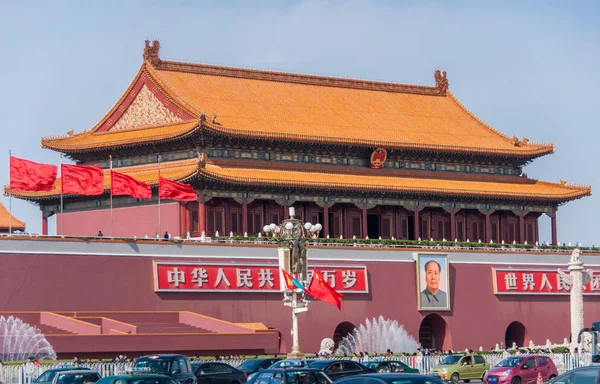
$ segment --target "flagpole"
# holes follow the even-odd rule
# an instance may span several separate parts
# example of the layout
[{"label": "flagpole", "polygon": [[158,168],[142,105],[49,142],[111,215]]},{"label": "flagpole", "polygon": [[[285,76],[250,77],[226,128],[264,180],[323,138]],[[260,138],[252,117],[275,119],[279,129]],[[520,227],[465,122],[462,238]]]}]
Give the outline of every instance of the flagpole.
[{"label": "flagpole", "polygon": [[161,204],[160,183],[160,158],[160,154],[157,155],[158,165],[158,237],[162,236],[161,235]]},{"label": "flagpole", "polygon": [[60,156],[61,176],[61,185],[60,206],[61,226],[61,235],[65,236],[64,235],[64,224],[63,203],[63,198],[64,182],[63,161],[63,156],[61,152]]},{"label": "flagpole", "polygon": [[9,148],[9,190],[8,188],[9,194],[9,235],[12,234],[12,191],[10,186],[11,174],[10,160],[11,158],[11,151]]},{"label": "flagpole", "polygon": [[112,155],[109,155],[110,167],[110,225],[111,237],[114,237],[113,228],[113,175],[112,171],[113,167],[112,160]]}]

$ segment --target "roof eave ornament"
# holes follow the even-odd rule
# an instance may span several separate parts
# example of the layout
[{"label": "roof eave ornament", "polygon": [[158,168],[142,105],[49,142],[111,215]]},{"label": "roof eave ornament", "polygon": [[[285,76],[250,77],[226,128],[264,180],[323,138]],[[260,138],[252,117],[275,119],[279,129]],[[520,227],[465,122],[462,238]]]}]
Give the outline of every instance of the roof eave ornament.
[{"label": "roof eave ornament", "polygon": [[447,77],[447,72],[445,71],[436,70],[434,74],[436,83],[434,87],[438,90],[439,94],[444,94],[448,91],[449,83]]},{"label": "roof eave ornament", "polygon": [[145,61],[149,61],[152,66],[158,66],[161,61],[159,57],[160,46],[160,42],[157,40],[152,41],[152,44],[149,40],[145,40],[145,45],[144,52],[143,56]]}]

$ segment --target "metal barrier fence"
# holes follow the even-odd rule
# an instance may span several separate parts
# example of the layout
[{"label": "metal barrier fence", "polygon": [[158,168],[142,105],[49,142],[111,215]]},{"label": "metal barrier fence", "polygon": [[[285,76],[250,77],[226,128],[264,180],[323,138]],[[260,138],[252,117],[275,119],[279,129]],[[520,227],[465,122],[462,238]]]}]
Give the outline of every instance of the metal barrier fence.
[{"label": "metal barrier fence", "polygon": [[[46,364],[42,363],[38,366],[26,365],[7,365],[0,368],[0,381],[5,384],[30,384],[45,371],[49,369],[59,368],[73,365],[68,363]],[[541,354],[551,358],[556,366],[559,374],[583,366],[588,366],[591,362],[591,354],[587,353],[577,355],[565,353],[555,353],[551,354]],[[392,360],[399,361],[413,368],[417,368],[423,374],[429,374],[432,368],[440,363],[447,355],[433,355],[431,356],[395,356],[386,360]],[[98,372],[102,377],[123,374],[133,367],[134,363],[130,362],[108,362],[106,363],[86,363],[78,365],[80,367],[86,367]],[[508,356],[501,354],[483,354],[484,359],[493,367]],[[246,360],[219,360],[236,367]],[[380,356],[358,359],[359,362],[383,360],[383,357]],[[331,359],[340,359],[333,356]],[[349,360],[352,358],[344,358]]]}]

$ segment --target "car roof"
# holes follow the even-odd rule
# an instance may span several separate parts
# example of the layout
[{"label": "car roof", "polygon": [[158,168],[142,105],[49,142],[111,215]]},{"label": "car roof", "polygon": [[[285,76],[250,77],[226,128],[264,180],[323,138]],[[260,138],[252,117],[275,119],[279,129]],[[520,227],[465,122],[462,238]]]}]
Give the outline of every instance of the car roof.
[{"label": "car roof", "polygon": [[186,357],[187,359],[187,356],[180,354],[148,354],[150,355],[145,355],[140,357],[138,360],[142,358],[167,358],[182,357]]},{"label": "car roof", "polygon": [[88,368],[82,367],[66,366],[65,367],[53,368],[49,369],[43,372],[52,371],[63,371],[82,370],[91,370]]},{"label": "car roof", "polygon": [[121,378],[125,379],[134,378],[135,376],[136,379],[143,378],[156,378],[158,377],[163,378],[167,378],[171,379],[169,376],[161,374],[156,374],[149,373],[145,374],[131,374],[121,375],[107,376],[103,378],[117,379],[121,379]]},{"label": "car roof", "polygon": [[296,371],[317,372],[321,372],[321,370],[313,368],[297,367],[287,367],[283,368],[269,368],[259,371],[262,372],[268,372],[266,373],[275,372],[279,372]]},{"label": "car roof", "polygon": [[[383,379],[384,378],[388,379],[390,378],[394,379],[413,378],[415,377],[415,374],[407,373],[372,373],[368,374],[363,374],[359,376],[362,377],[371,377]],[[433,376],[425,375],[418,375],[419,377],[434,378]],[[347,376],[345,377],[340,379],[340,380],[346,378],[346,377],[351,378],[356,376]]]},{"label": "car roof", "polygon": [[99,375],[99,372],[93,370],[85,369],[77,369],[73,370],[67,370],[59,373],[71,374],[84,373],[90,374],[88,373],[98,373]]}]

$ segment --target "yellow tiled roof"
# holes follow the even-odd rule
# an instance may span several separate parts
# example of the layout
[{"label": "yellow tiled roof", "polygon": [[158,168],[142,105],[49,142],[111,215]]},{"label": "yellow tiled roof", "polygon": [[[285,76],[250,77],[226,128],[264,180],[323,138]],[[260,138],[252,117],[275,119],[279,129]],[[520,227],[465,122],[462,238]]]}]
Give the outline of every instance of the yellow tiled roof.
[{"label": "yellow tiled roof", "polygon": [[[178,182],[187,180],[194,176],[198,173],[199,159],[187,159],[187,160],[164,162],[160,164],[160,169],[161,177]],[[156,186],[158,183],[158,164],[150,164],[147,165],[127,167],[113,168],[114,171],[128,175],[151,186]],[[41,192],[14,191],[13,196],[25,199],[35,200],[53,198],[60,196],[61,190],[61,180],[59,177],[55,182],[54,187],[51,191]],[[104,187],[107,192],[110,190],[110,169],[104,170]],[[7,187],[5,187],[5,196],[7,193]]]},{"label": "yellow tiled roof", "polygon": [[[276,139],[381,147],[388,149],[415,149],[534,157],[554,152],[552,144],[535,144],[526,139],[509,138],[479,120],[458,102],[445,85],[427,86],[420,86],[305,75],[166,61],[159,60],[157,50],[156,57],[145,61],[136,77],[146,75],[168,100],[195,118],[207,116],[202,128],[226,134],[244,137]],[[93,133],[43,140],[43,146],[59,150],[89,149],[99,145],[107,147],[155,140],[159,137],[140,129],[120,136],[108,133],[104,137]],[[168,139],[190,133],[191,123],[179,124],[179,130],[170,132]],[[107,116],[118,108],[118,102]],[[132,84],[120,101],[133,88]]]},{"label": "yellow tiled roof", "polygon": [[10,213],[6,207],[0,202],[0,230],[8,230],[11,225],[12,224],[12,230],[16,230],[25,231],[25,222],[18,219],[13,215],[11,224],[9,221]]},{"label": "yellow tiled roof", "polygon": [[577,186],[533,180],[519,177],[499,176],[479,177],[479,180],[467,180],[452,176],[432,175],[422,171],[390,172],[383,173],[379,170],[366,169],[351,173],[344,167],[323,167],[318,170],[304,169],[295,165],[293,169],[268,169],[261,167],[242,167],[234,165],[218,164],[210,162],[201,171],[202,176],[235,184],[269,186],[284,186],[302,188],[334,189],[358,191],[368,191],[461,196],[468,197],[487,197],[566,201],[585,196],[591,195],[591,186]]},{"label": "yellow tiled roof", "polygon": [[68,151],[86,150],[96,148],[107,148],[145,143],[154,143],[175,138],[182,138],[192,133],[199,128],[199,121],[187,121],[179,123],[166,125],[127,130],[122,130],[102,132],[86,131],[70,136],[63,137],[45,138],[42,141],[42,147]]}]

